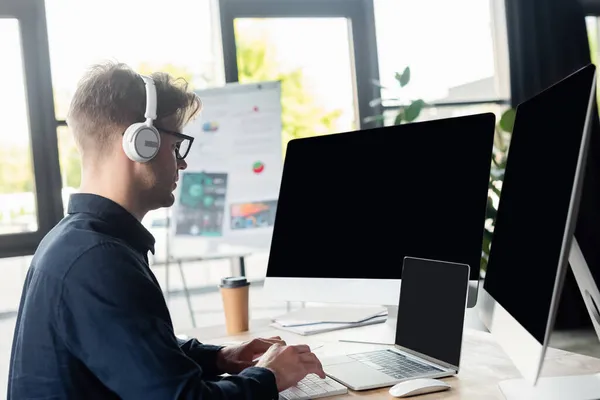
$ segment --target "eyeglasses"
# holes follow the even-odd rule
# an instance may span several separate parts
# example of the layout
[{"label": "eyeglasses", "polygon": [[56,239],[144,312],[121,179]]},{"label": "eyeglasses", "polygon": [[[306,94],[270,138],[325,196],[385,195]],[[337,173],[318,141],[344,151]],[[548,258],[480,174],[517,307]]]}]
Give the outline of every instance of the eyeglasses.
[{"label": "eyeglasses", "polygon": [[176,144],[176,159],[183,160],[187,156],[191,148],[194,138],[190,136],[183,134],[179,132],[168,130],[161,127],[156,126],[156,129],[167,134],[174,136],[182,140]]}]

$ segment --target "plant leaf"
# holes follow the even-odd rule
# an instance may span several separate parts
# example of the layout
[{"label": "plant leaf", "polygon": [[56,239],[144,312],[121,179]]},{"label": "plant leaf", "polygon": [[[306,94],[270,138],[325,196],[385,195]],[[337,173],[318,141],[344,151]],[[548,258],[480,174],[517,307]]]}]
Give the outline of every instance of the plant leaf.
[{"label": "plant leaf", "polygon": [[484,231],[484,238],[488,243],[488,248],[494,234],[486,229]]},{"label": "plant leaf", "polygon": [[500,164],[499,163],[494,156],[493,158],[492,156],[492,161],[494,169],[495,168],[500,168]]},{"label": "plant leaf", "polygon": [[411,122],[417,119],[421,112],[425,104],[424,100],[419,99],[414,101],[405,109],[404,114],[404,118],[407,122]]},{"label": "plant leaf", "polygon": [[493,201],[491,197],[488,194],[488,197],[486,205],[486,218],[493,218],[492,213],[493,215],[496,211],[493,205]]},{"label": "plant leaf", "polygon": [[394,120],[394,125],[400,125],[404,119],[404,110],[402,109],[400,109],[397,114]]},{"label": "plant leaf", "polygon": [[404,70],[402,74],[401,74],[397,72],[395,74],[395,78],[399,83],[401,87],[403,87],[407,85],[410,81],[411,74],[410,73],[410,67],[407,66]]},{"label": "plant leaf", "polygon": [[501,195],[501,190],[496,187],[497,186],[491,185],[490,188],[499,198]]},{"label": "plant leaf", "polygon": [[487,259],[483,256],[481,257],[480,268],[480,275],[481,273],[484,277],[486,271],[488,262]]},{"label": "plant leaf", "polygon": [[514,126],[515,119],[516,115],[516,110],[512,108],[510,108],[503,113],[500,120],[499,124],[502,130],[509,133],[512,133]]},{"label": "plant leaf", "polygon": [[491,243],[491,233],[490,233],[487,231],[484,232],[488,233],[484,236],[483,244],[482,245],[483,251],[487,256],[489,253],[489,251]]}]

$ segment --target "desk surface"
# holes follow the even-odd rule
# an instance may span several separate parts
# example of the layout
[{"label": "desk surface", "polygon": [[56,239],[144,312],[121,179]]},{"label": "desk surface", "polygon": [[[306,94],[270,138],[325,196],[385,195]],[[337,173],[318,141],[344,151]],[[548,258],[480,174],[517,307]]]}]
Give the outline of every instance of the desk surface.
[{"label": "desk surface", "polygon": [[[459,374],[455,377],[441,378],[453,387],[448,391],[413,397],[420,400],[443,399],[504,399],[498,387],[500,381],[520,377],[517,370],[489,333],[473,330],[465,330]],[[257,337],[281,336],[288,344],[301,344],[323,345],[315,350],[315,354],[320,357],[356,352],[386,347],[381,345],[340,342],[339,340],[353,339],[372,340],[383,328],[383,324],[343,330],[308,336],[303,336],[269,327],[269,320],[253,320],[250,324],[250,331],[237,336],[227,336],[224,327],[196,328],[182,333],[208,344],[224,344],[242,341]],[[600,372],[600,359],[590,357],[555,349],[549,349],[547,353],[542,376],[554,376],[593,373]],[[388,393],[389,388],[378,389],[358,392],[349,391],[348,395],[328,397],[332,399],[348,399],[358,397],[364,397],[370,399],[393,399]]]}]

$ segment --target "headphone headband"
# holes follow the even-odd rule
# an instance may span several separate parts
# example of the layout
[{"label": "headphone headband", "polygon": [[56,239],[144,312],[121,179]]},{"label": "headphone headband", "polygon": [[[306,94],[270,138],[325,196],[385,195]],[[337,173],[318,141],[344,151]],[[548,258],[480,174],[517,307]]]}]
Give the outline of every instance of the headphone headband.
[{"label": "headphone headband", "polygon": [[153,121],[157,118],[157,96],[155,84],[154,80],[150,76],[140,75],[145,84],[146,100],[146,109],[145,111],[146,125],[151,126],[153,125]]}]

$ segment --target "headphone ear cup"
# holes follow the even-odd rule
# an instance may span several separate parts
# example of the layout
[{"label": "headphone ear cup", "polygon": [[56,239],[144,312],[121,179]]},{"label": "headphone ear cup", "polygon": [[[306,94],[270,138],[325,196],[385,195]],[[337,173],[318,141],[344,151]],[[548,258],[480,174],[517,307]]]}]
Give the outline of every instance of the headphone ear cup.
[{"label": "headphone ear cup", "polygon": [[122,146],[125,153],[132,161],[143,163],[150,161],[156,156],[160,147],[160,134],[153,126],[149,126],[144,123],[135,123],[128,127],[123,136],[122,142]]},{"label": "headphone ear cup", "polygon": [[133,145],[135,137],[135,133],[142,127],[143,123],[134,123],[128,127],[123,135],[122,142],[122,146],[125,153],[131,160],[139,162],[139,156],[136,155],[135,150],[135,146]]}]

